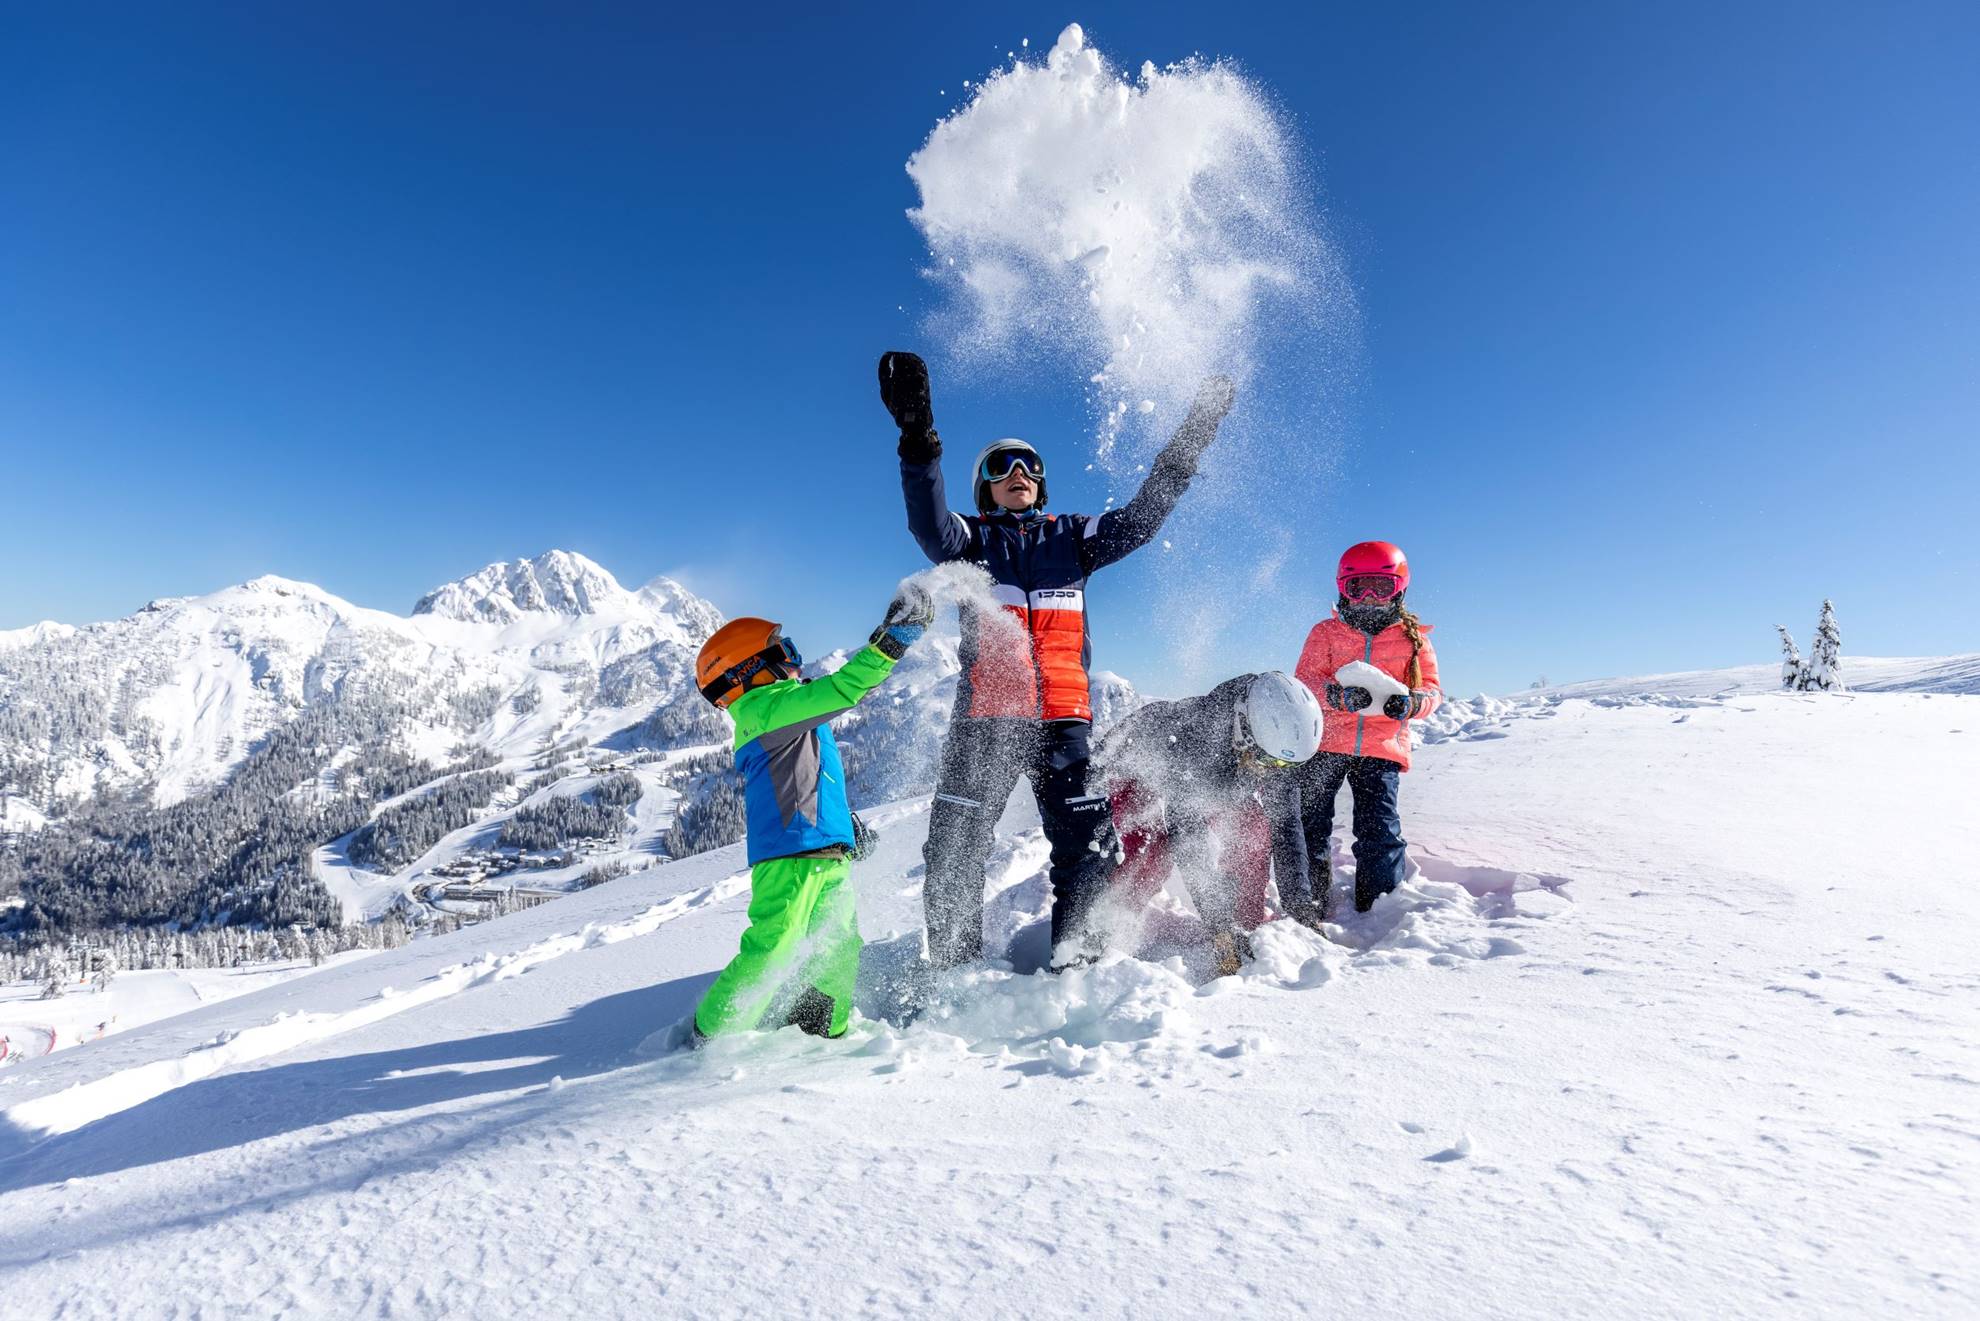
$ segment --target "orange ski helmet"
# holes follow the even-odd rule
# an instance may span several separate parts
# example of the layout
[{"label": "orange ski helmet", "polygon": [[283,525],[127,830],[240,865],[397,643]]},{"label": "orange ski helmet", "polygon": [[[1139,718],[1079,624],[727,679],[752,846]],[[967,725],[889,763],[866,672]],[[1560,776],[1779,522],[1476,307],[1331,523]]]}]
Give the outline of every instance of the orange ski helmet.
[{"label": "orange ski helmet", "polygon": [[702,696],[719,708],[724,708],[740,693],[763,682],[775,681],[796,672],[802,662],[796,647],[783,636],[779,623],[755,617],[742,617],[729,622],[716,631],[702,647],[696,661],[696,677]]}]

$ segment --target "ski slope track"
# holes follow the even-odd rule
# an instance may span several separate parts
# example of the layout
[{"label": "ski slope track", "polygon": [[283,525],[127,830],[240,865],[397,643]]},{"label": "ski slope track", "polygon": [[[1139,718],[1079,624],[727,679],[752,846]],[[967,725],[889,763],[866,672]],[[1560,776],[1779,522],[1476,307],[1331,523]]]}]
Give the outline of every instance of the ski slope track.
[{"label": "ski slope track", "polygon": [[1431,723],[1402,797],[1415,868],[1397,894],[1316,934],[1282,922],[1265,926],[1241,975],[1211,981],[1201,933],[1174,883],[1126,952],[1061,978],[1043,974],[1046,850],[1027,806],[1006,813],[989,871],[988,935],[1005,959],[916,984],[923,798],[872,809],[882,844],[855,873],[866,952],[853,1032],[831,1044],[780,1030],[672,1052],[672,1030],[735,947],[748,897],[738,849],[668,863],[527,911],[320,970],[19,1065],[0,1075],[0,1293],[9,1315],[530,1315],[1450,1313],[1472,1316],[1973,1316],[1980,1303],[1972,1243],[1980,1181],[1980,979],[1970,947],[1980,909],[1980,833],[1969,800],[1980,775],[1980,696],[1939,691],[1815,695],[1743,690],[1723,674],[1679,692],[1637,686],[1450,702]]}]

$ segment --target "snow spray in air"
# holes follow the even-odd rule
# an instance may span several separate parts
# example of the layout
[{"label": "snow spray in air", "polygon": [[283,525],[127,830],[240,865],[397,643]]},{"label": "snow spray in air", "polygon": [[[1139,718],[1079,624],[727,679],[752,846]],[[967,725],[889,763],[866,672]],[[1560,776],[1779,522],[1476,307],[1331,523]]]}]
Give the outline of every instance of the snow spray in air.
[{"label": "snow spray in air", "polygon": [[[1194,59],[1124,77],[1071,25],[1042,62],[1016,62],[986,79],[907,162],[921,201],[909,214],[931,249],[930,276],[948,297],[933,329],[957,364],[990,369],[1061,370],[1087,386],[1093,462],[1125,501],[1205,377],[1221,371],[1238,382],[1239,402],[1164,540],[1145,552],[1171,561],[1148,605],[1189,682],[1204,680],[1224,627],[1243,619],[1255,636],[1261,610],[1306,616],[1332,596],[1281,582],[1280,568],[1320,553],[1302,544],[1333,462],[1334,417],[1353,356],[1355,313],[1340,261],[1320,230],[1294,136],[1265,94],[1228,62]],[[1063,456],[1071,435],[1031,439]],[[1284,656],[1245,656],[1252,665],[1285,664]],[[1234,539],[1228,520],[1240,510],[1246,535]]]},{"label": "snow spray in air", "polygon": [[978,661],[976,679],[997,688],[1027,688],[1032,681],[1031,641],[1024,627],[998,597],[995,583],[981,566],[959,561],[926,568],[901,581],[902,589],[913,583],[926,591],[937,606],[938,625],[950,619],[960,624],[966,614],[976,635]]}]

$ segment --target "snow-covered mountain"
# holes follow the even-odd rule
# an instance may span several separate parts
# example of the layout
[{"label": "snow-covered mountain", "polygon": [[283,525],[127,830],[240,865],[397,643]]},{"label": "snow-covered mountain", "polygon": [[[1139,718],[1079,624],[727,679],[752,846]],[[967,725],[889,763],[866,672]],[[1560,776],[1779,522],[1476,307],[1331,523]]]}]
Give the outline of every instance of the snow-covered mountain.
[{"label": "snow-covered mountain", "polygon": [[[723,620],[715,607],[665,577],[632,591],[584,556],[555,550],[532,559],[494,564],[425,594],[409,617],[359,607],[311,584],[269,576],[206,595],[156,601],[130,618],[76,629],[21,630],[0,663],[0,831],[43,834],[17,860],[0,853],[0,883],[16,883],[50,929],[164,920],[320,921],[340,909],[346,921],[375,916],[486,870],[503,829],[518,812],[569,811],[552,800],[592,796],[606,773],[635,776],[639,791],[622,830],[563,857],[499,874],[539,895],[579,888],[600,870],[640,869],[659,857],[729,842],[741,818],[726,760],[727,720],[708,709],[692,683],[694,653]],[[884,691],[838,722],[856,805],[916,792],[932,782],[960,671],[952,623],[914,648]],[[1095,676],[1094,707],[1103,725],[1137,703],[1131,684],[1105,672]],[[167,857],[140,842],[159,828],[180,847]],[[181,818],[162,827],[142,815],[170,810]],[[131,806],[106,827],[105,803]],[[843,662],[842,651],[811,667],[814,674]],[[375,846],[382,829],[396,842],[382,854]]]},{"label": "snow-covered mountain", "polygon": [[217,784],[257,742],[304,711],[345,700],[373,703],[408,751],[440,758],[461,743],[515,756],[547,736],[595,740],[689,691],[693,653],[722,619],[716,608],[665,578],[632,592],[583,555],[553,550],[534,559],[493,565],[426,595],[409,618],[359,607],[313,585],[270,576],[202,596],[157,600],[129,618],[75,629],[43,627],[15,632],[0,650],[0,784],[49,816],[97,795],[118,794],[165,807]]}]

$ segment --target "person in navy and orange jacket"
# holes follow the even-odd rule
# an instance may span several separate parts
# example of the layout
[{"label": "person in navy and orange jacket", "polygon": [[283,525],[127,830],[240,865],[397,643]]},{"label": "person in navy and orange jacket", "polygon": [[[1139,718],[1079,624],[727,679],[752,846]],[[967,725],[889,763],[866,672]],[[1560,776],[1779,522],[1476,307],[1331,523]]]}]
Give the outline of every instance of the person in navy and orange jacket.
[{"label": "person in navy and orange jacket", "polygon": [[1091,707],[1088,670],[1091,646],[1085,604],[1088,577],[1151,541],[1180,499],[1234,398],[1234,386],[1221,375],[1205,382],[1180,430],[1155,459],[1136,496],[1121,508],[1098,515],[1046,514],[1045,462],[1022,440],[995,441],[980,453],[971,471],[975,513],[966,515],[948,509],[926,365],[913,353],[889,352],[878,364],[882,400],[900,429],[899,456],[908,523],[916,542],[932,562],[967,561],[986,569],[1017,632],[963,610],[962,666],[953,722],[944,743],[925,853],[924,904],[930,963],[941,969],[981,958],[984,869],[995,825],[1020,774],[1030,778],[1050,848],[1052,966],[1059,967],[1092,954],[1085,916],[1111,871],[1116,850],[1107,797],[1088,789]]},{"label": "person in navy and orange jacket", "polygon": [[1273,845],[1282,898],[1294,915],[1312,924],[1325,917],[1331,885],[1331,839],[1336,798],[1344,782],[1352,790],[1356,910],[1365,912],[1403,879],[1406,846],[1398,806],[1399,777],[1410,765],[1411,721],[1427,716],[1441,701],[1436,657],[1427,636],[1432,631],[1403,604],[1411,573],[1402,551],[1389,542],[1359,542],[1342,555],[1337,570],[1338,603],[1335,613],[1312,628],[1293,673],[1320,698],[1325,719],[1320,753],[1295,772],[1298,831],[1280,832]]}]

